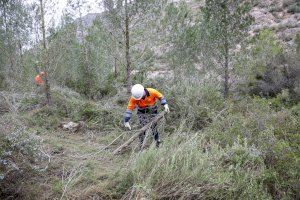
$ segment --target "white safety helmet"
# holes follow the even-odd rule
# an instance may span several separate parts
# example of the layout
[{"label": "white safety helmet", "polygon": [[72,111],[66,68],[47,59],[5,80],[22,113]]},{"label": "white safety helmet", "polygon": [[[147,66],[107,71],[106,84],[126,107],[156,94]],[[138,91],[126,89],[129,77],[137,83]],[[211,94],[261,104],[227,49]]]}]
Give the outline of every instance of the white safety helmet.
[{"label": "white safety helmet", "polygon": [[135,84],[132,88],[131,90],[132,96],[135,100],[140,100],[144,95],[144,87],[140,84]]}]

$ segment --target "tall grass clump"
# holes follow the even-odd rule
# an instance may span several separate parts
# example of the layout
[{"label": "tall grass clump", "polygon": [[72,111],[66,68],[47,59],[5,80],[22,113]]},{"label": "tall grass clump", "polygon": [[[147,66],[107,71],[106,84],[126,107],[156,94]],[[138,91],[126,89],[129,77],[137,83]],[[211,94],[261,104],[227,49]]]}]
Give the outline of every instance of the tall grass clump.
[{"label": "tall grass clump", "polygon": [[232,146],[222,148],[216,143],[207,141],[202,133],[199,132],[187,137],[172,136],[161,149],[151,148],[135,157],[131,162],[130,168],[127,173],[133,174],[134,184],[128,190],[124,196],[134,193],[135,196],[153,199],[251,199],[271,199],[271,197],[264,189],[263,184],[263,176],[266,168],[262,158],[255,153],[255,149],[248,145],[246,141],[240,141]]}]

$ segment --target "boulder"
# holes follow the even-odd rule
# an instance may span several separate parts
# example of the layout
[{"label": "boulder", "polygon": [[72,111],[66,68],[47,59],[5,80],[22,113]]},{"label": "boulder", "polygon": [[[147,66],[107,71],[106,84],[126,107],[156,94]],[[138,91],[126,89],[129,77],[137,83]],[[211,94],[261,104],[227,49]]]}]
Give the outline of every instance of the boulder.
[{"label": "boulder", "polygon": [[83,127],[83,123],[82,122],[76,123],[71,121],[71,122],[64,123],[64,121],[62,124],[62,128],[64,131],[68,131],[73,133],[79,130]]}]

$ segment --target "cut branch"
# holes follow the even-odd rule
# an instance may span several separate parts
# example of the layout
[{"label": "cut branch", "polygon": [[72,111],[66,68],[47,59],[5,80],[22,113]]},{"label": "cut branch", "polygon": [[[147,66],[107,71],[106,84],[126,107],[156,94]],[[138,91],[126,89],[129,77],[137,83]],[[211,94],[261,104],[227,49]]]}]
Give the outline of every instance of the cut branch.
[{"label": "cut branch", "polygon": [[153,120],[143,127],[135,134],[128,140],[115,150],[113,153],[115,155],[119,154],[123,149],[127,147],[137,138],[142,134],[148,129],[153,125],[151,124],[157,123],[160,119],[164,117],[165,113],[165,111],[162,112],[156,116]]}]

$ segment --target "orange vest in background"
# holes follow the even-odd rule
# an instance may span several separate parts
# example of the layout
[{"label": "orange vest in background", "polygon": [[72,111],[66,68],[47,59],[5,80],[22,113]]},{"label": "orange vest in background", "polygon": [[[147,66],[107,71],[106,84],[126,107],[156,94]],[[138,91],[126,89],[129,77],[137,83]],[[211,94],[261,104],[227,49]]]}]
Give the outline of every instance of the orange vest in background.
[{"label": "orange vest in background", "polygon": [[44,85],[44,81],[42,77],[40,77],[42,76],[38,74],[35,78],[35,83],[40,86],[43,85]]}]

